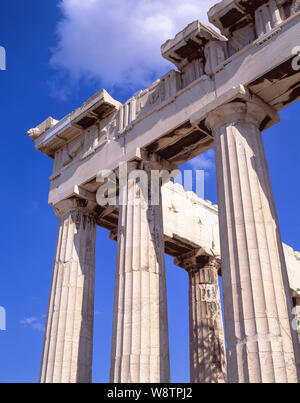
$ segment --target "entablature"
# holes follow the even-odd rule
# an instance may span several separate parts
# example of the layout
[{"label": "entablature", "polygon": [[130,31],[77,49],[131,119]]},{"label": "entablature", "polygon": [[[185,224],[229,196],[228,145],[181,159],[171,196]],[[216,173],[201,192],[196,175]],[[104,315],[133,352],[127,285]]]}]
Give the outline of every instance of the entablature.
[{"label": "entablature", "polygon": [[300,4],[299,0],[223,0],[211,8],[208,13],[209,21],[217,27],[225,37],[231,38],[236,31],[239,31],[246,26],[253,27],[257,37],[267,33],[281,23],[286,19],[300,11]]},{"label": "entablature", "polygon": [[83,131],[102,121],[108,116],[115,112],[121,107],[121,103],[113,99],[105,90],[101,90],[87,101],[80,107],[59,121],[56,120],[50,117],[37,127],[28,131],[28,134],[35,143],[36,149],[44,153],[53,159],[57,151],[64,147],[67,143],[71,141]]},{"label": "entablature", "polygon": [[[300,72],[292,68],[293,50],[297,44],[296,39],[300,37],[300,13],[294,1],[290,8],[292,15],[261,38],[256,39],[240,50],[230,56],[229,44],[233,42],[220,36],[213,29],[206,27],[198,21],[191,24],[163,46],[163,53],[168,59],[181,47],[188,46],[187,50],[178,52],[183,56],[191,51],[190,46],[192,39],[194,47],[200,46],[190,58],[183,58],[177,67],[181,67],[182,71],[171,70],[145,90],[141,91],[122,105],[103,90],[98,93],[79,108],[59,121],[50,118],[28,133],[35,143],[36,148],[55,160],[50,190],[49,203],[54,204],[63,198],[68,197],[74,186],[90,183],[101,169],[116,169],[120,161],[129,161],[134,158],[137,149],[144,149],[151,153],[156,153],[162,158],[177,166],[184,163],[212,147],[214,142],[212,132],[206,124],[206,115],[225,103],[246,97],[251,99],[255,96],[277,112],[300,98]],[[223,10],[225,5],[232,7],[239,2],[227,2],[219,3],[214,10],[214,15]],[[201,61],[198,57],[201,52]],[[262,130],[270,126],[266,125]]]}]

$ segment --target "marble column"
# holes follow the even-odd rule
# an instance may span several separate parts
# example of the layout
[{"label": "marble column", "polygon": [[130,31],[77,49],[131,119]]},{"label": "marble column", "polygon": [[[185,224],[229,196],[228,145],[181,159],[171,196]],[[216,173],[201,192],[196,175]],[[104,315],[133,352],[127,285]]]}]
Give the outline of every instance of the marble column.
[{"label": "marble column", "polygon": [[292,304],[283,249],[262,138],[261,132],[272,117],[276,116],[275,112],[261,101],[253,99],[242,100],[221,106],[208,116],[207,123],[213,131],[215,142],[221,246],[223,287],[227,349],[228,379],[229,383],[298,383],[299,366],[295,359],[299,356],[299,345],[296,332],[292,330]]},{"label": "marble column", "polygon": [[96,229],[95,216],[87,201],[80,200],[67,200],[57,205],[55,211],[60,221],[50,298],[48,312],[40,379],[40,383],[90,383],[92,379],[93,333],[94,305],[95,255]]},{"label": "marble column", "polygon": [[[170,381],[168,325],[165,266],[164,257],[164,239],[162,213],[162,204],[160,190],[157,205],[152,205],[150,195],[150,184],[146,183],[150,176],[150,171],[147,167],[142,178],[133,176],[133,172],[129,173],[128,182],[120,191],[122,195],[123,203],[119,212],[118,245],[115,286],[114,314],[112,344],[110,383],[166,383]],[[130,169],[141,168],[139,164],[133,164]]]},{"label": "marble column", "polygon": [[216,258],[203,255],[197,255],[197,252],[193,252],[175,259],[175,264],[187,270],[189,277],[189,311],[190,333],[190,371],[191,383],[226,383],[226,355],[221,302],[220,295],[218,272],[220,265]]}]

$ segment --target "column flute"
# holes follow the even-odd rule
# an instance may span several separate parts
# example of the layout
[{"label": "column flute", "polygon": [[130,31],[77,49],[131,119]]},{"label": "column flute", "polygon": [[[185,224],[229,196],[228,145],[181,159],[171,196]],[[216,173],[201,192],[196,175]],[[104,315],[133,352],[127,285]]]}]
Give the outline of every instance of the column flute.
[{"label": "column flute", "polygon": [[92,379],[93,337],[95,269],[96,220],[94,210],[96,204],[81,200],[72,199],[61,202],[55,207],[55,211],[60,221],[50,298],[44,344],[40,378],[40,383],[90,383]]},{"label": "column flute", "polygon": [[220,264],[218,260],[212,256],[201,255],[201,251],[195,251],[175,258],[175,264],[183,268],[188,272],[189,278],[189,311],[190,333],[190,369],[191,383],[226,383],[226,356],[222,312],[218,275]]},{"label": "column flute", "polygon": [[115,291],[110,381],[114,383],[164,383],[170,381],[169,346],[166,283],[166,279],[164,255],[164,240],[161,191],[159,186],[155,204],[151,196],[151,171],[161,167],[155,156],[151,156],[148,162],[145,160],[129,164],[129,172],[127,182],[120,190],[122,202],[119,213],[118,242],[118,249],[116,270]]},{"label": "column flute", "polygon": [[276,112],[257,98],[250,97],[224,105],[209,114],[207,124],[213,131],[215,143],[222,264],[223,287],[228,368],[228,381],[232,383],[280,383],[299,382],[299,345],[296,332],[292,328],[292,305],[285,261],[276,211],[261,132],[272,119],[279,120]]}]

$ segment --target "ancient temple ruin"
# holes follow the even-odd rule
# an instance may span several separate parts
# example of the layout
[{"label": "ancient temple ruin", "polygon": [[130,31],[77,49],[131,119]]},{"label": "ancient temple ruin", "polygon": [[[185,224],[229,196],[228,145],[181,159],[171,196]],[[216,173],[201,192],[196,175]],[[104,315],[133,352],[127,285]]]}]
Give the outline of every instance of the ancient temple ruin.
[{"label": "ancient temple ruin", "polygon": [[[209,20],[219,32],[196,20],[162,46],[162,56],[177,67],[122,105],[103,90],[60,121],[50,118],[28,133],[38,150],[54,160],[53,174],[50,179],[49,201],[59,219],[59,230],[44,345],[40,382],[92,382],[94,296],[96,225],[109,229],[112,241],[118,241],[110,381],[115,382],[170,382],[170,372],[165,266],[164,253],[174,256],[176,265],[188,271],[189,278],[191,383],[236,383],[297,383],[300,379],[300,348],[293,308],[299,306],[300,288],[300,255],[282,243],[261,133],[280,121],[278,112],[300,98],[300,69],[295,61],[295,47],[300,46],[300,1],[294,0],[223,0],[208,11]],[[172,170],[213,147],[215,149],[218,192],[218,208],[171,183],[162,185],[156,204],[151,203],[151,188],[141,189],[141,181],[130,173],[139,169],[150,179],[153,171]],[[126,185],[117,189],[118,196],[125,203],[105,206],[97,204],[97,193],[102,185],[97,174],[102,171],[118,172],[120,162],[127,163],[129,176]],[[218,279],[222,275],[225,322],[223,326]]]}]

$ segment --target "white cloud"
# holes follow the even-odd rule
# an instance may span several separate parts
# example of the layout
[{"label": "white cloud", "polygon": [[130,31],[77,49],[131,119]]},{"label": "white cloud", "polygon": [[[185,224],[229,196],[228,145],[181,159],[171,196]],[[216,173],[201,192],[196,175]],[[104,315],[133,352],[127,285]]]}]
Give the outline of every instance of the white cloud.
[{"label": "white cloud", "polygon": [[35,330],[42,331],[44,331],[44,324],[42,323],[44,318],[45,318],[45,315],[41,315],[41,317],[40,318],[36,317],[31,317],[25,318],[19,321],[22,326],[31,328]]},{"label": "white cloud", "polygon": [[35,317],[31,317],[29,318],[25,318],[20,321],[21,324],[26,325],[30,325],[36,321],[37,321],[37,318]]},{"label": "white cloud", "polygon": [[[63,16],[57,27],[58,39],[57,47],[53,51],[51,65],[58,70],[58,76],[63,73],[68,75],[69,82],[76,83],[80,80],[93,80],[99,85],[111,90],[118,88],[125,88],[133,91],[149,85],[153,79],[168,70],[170,66],[161,56],[160,47],[166,40],[171,38],[189,23],[197,19],[207,23],[207,10],[215,4],[217,0],[72,0],[61,0],[60,5]],[[65,89],[60,89],[63,96]]]},{"label": "white cloud", "polygon": [[37,330],[41,332],[45,331],[44,330],[44,325],[41,323],[34,323],[33,325],[32,323],[32,328],[35,330]]},{"label": "white cloud", "polygon": [[213,170],[215,167],[214,155],[214,151],[212,150],[210,150],[200,155],[193,159],[194,160],[189,161],[189,165],[192,166],[193,169],[206,170]]}]

